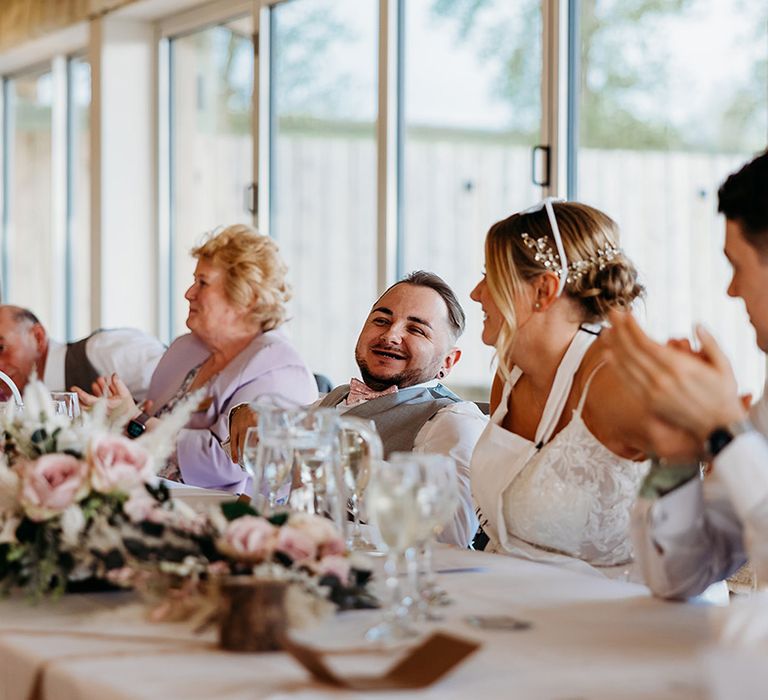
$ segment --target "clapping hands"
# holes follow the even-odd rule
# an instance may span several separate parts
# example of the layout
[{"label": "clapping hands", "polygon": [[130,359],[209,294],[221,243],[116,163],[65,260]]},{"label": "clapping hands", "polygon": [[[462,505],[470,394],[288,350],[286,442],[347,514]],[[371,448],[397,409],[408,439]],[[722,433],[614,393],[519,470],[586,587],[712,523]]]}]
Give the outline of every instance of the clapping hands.
[{"label": "clapping hands", "polygon": [[700,326],[695,330],[702,349],[695,351],[687,340],[674,340],[665,345],[654,342],[642,330],[630,313],[612,312],[610,316],[612,327],[606,334],[609,357],[626,377],[627,382],[653,416],[648,432],[654,450],[659,456],[680,457],[685,442],[673,437],[673,430],[678,429],[685,432],[691,450],[698,444],[699,452],[710,432],[717,427],[726,425],[745,416],[746,410],[743,400],[738,396],[737,385],[730,363],[712,336]]}]

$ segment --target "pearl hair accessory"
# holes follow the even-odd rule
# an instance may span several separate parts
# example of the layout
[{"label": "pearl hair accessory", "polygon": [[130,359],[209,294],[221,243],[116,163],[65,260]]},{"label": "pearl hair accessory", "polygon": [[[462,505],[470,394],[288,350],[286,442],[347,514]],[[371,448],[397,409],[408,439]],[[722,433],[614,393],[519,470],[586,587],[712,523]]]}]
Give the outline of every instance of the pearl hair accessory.
[{"label": "pearl hair accessory", "polygon": [[[599,270],[604,269],[608,262],[622,254],[622,249],[609,244],[602,248],[598,249],[596,255],[584,259],[571,262],[568,266],[567,282],[571,283],[580,279],[590,267],[597,266]],[[534,260],[540,263],[548,270],[557,273],[561,268],[559,256],[550,246],[546,237],[534,239],[527,233],[523,231],[522,238],[527,248],[534,252]]]}]

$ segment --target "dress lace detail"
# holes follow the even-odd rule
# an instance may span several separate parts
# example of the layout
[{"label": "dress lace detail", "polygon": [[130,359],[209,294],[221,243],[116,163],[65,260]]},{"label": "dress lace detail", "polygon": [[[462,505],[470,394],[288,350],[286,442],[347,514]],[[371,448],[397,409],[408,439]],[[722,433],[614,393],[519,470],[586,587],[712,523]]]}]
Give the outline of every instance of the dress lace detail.
[{"label": "dress lace detail", "polygon": [[472,488],[481,524],[490,539],[488,551],[504,552],[537,560],[567,561],[563,555],[600,567],[619,566],[631,561],[630,518],[632,506],[649,465],[622,458],[613,453],[594,436],[583,421],[582,413],[592,379],[599,367],[589,377],[570,421],[558,434],[553,434],[573,385],[573,378],[595,337],[581,332],[576,335],[559,368],[533,442],[504,429],[502,423],[507,412],[509,394],[522,372],[516,367],[504,389],[501,401],[475,448],[472,463]]},{"label": "dress lace detail", "polygon": [[617,565],[631,560],[631,542],[629,536],[630,512],[648,465],[617,457],[591,434],[578,412],[576,410],[570,423],[537,453],[509,487],[504,498],[504,513],[509,533],[536,546],[561,552],[599,566]]}]

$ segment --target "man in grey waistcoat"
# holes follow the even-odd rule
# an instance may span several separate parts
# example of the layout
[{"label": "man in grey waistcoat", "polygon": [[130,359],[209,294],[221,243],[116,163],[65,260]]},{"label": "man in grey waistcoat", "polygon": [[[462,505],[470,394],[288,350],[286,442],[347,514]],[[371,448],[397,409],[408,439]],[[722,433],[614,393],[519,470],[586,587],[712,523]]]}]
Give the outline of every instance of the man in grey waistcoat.
[{"label": "man in grey waistcoat", "polygon": [[[76,385],[89,391],[92,383],[99,377],[118,373],[138,402],[144,399],[153,372],[165,348],[159,340],[137,329],[125,328],[96,331],[87,337],[67,344],[60,343],[49,337],[44,327],[35,314],[26,308],[10,305],[0,305],[0,370],[8,374],[22,392],[34,371],[51,391],[65,391]],[[5,393],[3,385],[0,392]]]},{"label": "man in grey waistcoat", "polygon": [[[349,384],[338,386],[317,403],[322,407],[337,407],[346,414],[373,421],[382,439],[385,455],[398,451],[446,454],[455,460],[459,479],[460,505],[452,522],[441,535],[440,540],[467,547],[477,528],[470,490],[469,466],[473,449],[488,420],[474,403],[462,400],[441,384],[462,354],[455,344],[465,327],[465,315],[451,288],[439,276],[418,270],[390,287],[374,304],[364,324],[355,349],[355,356],[362,380],[352,378]],[[247,428],[255,424],[257,418],[246,406],[236,408],[231,417],[232,457],[237,462]]]}]

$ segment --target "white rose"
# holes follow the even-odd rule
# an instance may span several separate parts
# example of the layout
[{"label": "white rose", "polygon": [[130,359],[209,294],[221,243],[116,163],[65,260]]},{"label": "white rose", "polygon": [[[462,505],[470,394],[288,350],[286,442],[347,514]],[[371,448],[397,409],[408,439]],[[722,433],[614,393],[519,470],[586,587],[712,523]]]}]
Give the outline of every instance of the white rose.
[{"label": "white rose", "polygon": [[79,538],[85,527],[85,518],[80,508],[76,505],[71,505],[62,512],[60,520],[62,531],[62,540],[65,546],[74,547],[78,544]]},{"label": "white rose", "polygon": [[16,537],[15,533],[21,521],[19,517],[9,513],[0,514],[0,544],[8,543],[11,544],[16,542]]}]

